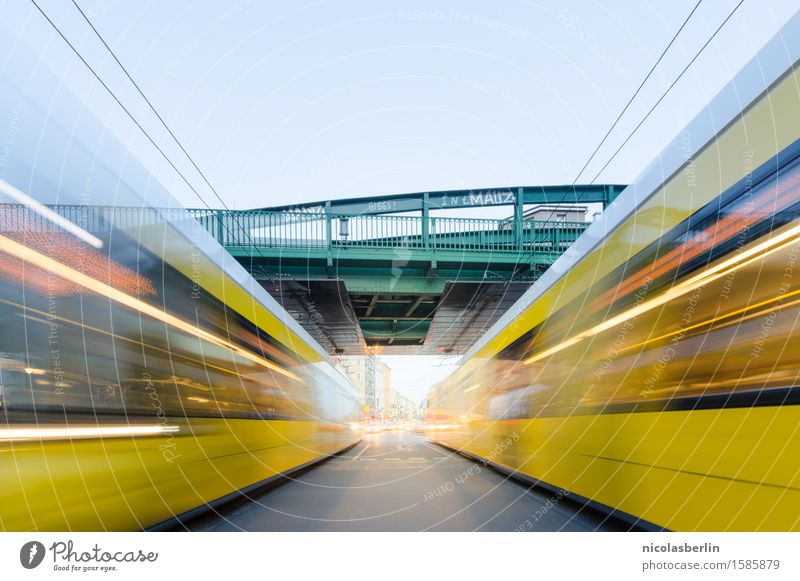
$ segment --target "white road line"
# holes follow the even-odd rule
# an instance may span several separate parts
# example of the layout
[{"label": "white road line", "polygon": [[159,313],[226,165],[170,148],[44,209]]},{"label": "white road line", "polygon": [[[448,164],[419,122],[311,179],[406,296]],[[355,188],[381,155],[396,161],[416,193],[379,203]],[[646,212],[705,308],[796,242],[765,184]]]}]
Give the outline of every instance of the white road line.
[{"label": "white road line", "polygon": [[356,456],[352,458],[352,461],[355,461],[359,459],[359,457],[373,444],[366,444],[366,445]]}]

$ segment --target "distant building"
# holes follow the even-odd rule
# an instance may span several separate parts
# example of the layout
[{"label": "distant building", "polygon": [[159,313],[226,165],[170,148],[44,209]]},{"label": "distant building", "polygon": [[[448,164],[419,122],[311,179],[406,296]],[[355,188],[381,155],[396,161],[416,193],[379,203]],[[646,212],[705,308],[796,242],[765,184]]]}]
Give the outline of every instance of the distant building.
[{"label": "distant building", "polygon": [[386,420],[391,419],[389,411],[391,408],[393,397],[391,382],[391,368],[382,361],[376,358],[375,371],[375,407],[377,416],[382,420]]},{"label": "distant building", "polygon": [[523,213],[523,220],[529,220],[546,222],[586,222],[587,206],[577,205],[549,204],[551,205],[539,205],[529,209]]},{"label": "distant building", "polygon": [[339,357],[339,368],[348,378],[354,386],[358,393],[364,417],[376,418],[376,357],[367,357],[359,356],[357,357]]},{"label": "distant building", "polygon": [[408,398],[393,390],[393,394],[391,414],[393,420],[416,420],[421,417],[420,408],[421,407]]},{"label": "distant building", "polygon": [[376,356],[355,356],[353,357],[340,357],[337,362],[340,369],[354,385],[359,395],[364,419],[386,421],[417,420],[420,416],[420,410],[418,405],[395,390],[392,385],[391,368]]}]

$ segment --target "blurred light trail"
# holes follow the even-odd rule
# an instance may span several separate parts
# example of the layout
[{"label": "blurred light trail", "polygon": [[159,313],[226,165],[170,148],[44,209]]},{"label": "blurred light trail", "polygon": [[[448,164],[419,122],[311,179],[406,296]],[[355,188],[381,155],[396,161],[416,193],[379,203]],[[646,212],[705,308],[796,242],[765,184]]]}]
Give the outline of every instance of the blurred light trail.
[{"label": "blurred light trail", "polygon": [[62,229],[66,231],[95,248],[99,249],[103,247],[103,242],[99,239],[82,228],[53,211],[5,181],[0,178],[0,193],[4,194],[33,211]]},{"label": "blurred light trail", "polygon": [[300,379],[297,375],[275,364],[217,336],[131,296],[52,259],[13,240],[4,236],[0,236],[0,251],[23,259],[41,268],[49,271],[61,277],[83,286],[99,294],[160,321],[215,345],[229,350],[259,365],[296,380]]},{"label": "blurred light trail", "polygon": [[43,428],[39,427],[25,428],[0,428],[0,442],[19,441],[34,441],[95,438],[145,436],[154,436],[177,433],[180,427],[174,426],[148,425],[109,425],[94,427],[73,427]]}]

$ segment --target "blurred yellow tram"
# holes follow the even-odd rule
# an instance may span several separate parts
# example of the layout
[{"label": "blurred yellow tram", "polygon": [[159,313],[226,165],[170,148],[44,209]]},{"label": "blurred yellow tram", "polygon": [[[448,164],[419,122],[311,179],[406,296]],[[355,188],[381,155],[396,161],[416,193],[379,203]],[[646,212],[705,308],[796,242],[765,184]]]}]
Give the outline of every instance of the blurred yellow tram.
[{"label": "blurred yellow tram", "polygon": [[800,17],[795,17],[736,77],[580,239],[464,357],[459,368],[429,393],[429,438],[484,459],[524,479],[571,492],[574,497],[645,528],[684,530],[800,530],[800,257],[800,71]]},{"label": "blurred yellow tram", "polygon": [[0,531],[126,530],[148,528],[174,521],[352,445],[358,438],[348,425],[359,417],[356,389],[335,368],[326,353],[206,231],[195,218],[178,208],[159,178],[116,139],[120,119],[101,124],[88,104],[75,98],[68,85],[11,34],[0,34],[0,47],[7,58],[0,80],[0,127],[16,128],[2,153],[0,180]]}]

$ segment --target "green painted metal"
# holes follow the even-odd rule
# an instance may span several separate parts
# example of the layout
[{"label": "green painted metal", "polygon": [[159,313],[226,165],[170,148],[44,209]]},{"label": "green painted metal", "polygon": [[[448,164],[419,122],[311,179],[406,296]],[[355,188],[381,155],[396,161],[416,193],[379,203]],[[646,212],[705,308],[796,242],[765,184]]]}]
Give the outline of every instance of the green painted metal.
[{"label": "green painted metal", "polygon": [[385,276],[380,276],[373,273],[363,275],[353,276],[344,275],[339,277],[344,281],[348,291],[353,294],[433,294],[440,295],[444,292],[448,279],[439,276],[433,277],[427,277],[401,276],[395,279],[391,275]]},{"label": "green painted metal", "polygon": [[417,342],[421,339],[424,339],[428,332],[430,325],[430,320],[420,321],[399,320],[387,321],[383,321],[361,320],[360,324],[365,338],[371,343],[382,342],[382,340],[395,342],[399,340],[403,340]]},{"label": "green painted metal", "polygon": [[364,215],[360,216],[325,214],[311,216],[307,214],[249,210],[211,213],[207,210],[187,210],[224,246],[237,253],[252,247],[254,256],[277,249],[302,249],[306,251],[323,250],[333,259],[340,255],[352,252],[352,257],[357,257],[357,249],[390,249],[397,260],[410,259],[415,252],[434,253],[441,251],[490,252],[494,253],[531,254],[540,251],[558,250],[563,242],[573,242],[588,225],[584,222],[570,222],[524,221],[520,219],[489,219],[380,215]]},{"label": "green painted metal", "polygon": [[[111,227],[141,232],[141,228],[173,223],[179,226],[191,238],[206,230],[258,280],[341,281],[354,301],[369,301],[372,307],[360,309],[358,319],[364,339],[371,345],[416,345],[425,340],[436,305],[450,283],[485,283],[532,282],[568,248],[590,224],[582,222],[547,222],[523,220],[523,203],[533,195],[546,196],[541,200],[551,202],[559,190],[542,189],[538,194],[531,189],[519,188],[513,192],[514,215],[507,219],[464,218],[432,216],[430,211],[444,203],[445,193],[420,194],[421,213],[416,216],[335,213],[338,202],[327,202],[320,211],[303,210],[291,212],[282,210],[152,209],[118,207],[51,206],[57,213],[100,233]],[[503,192],[472,191],[486,202],[503,202]],[[615,187],[603,186],[590,190],[591,196],[614,195]]]},{"label": "green painted metal", "polygon": [[423,240],[424,248],[429,249],[430,247],[430,214],[429,195],[427,192],[423,194],[422,205],[422,210],[421,235]]},{"label": "green painted metal", "polygon": [[516,197],[515,202],[513,220],[514,218],[514,242],[518,245],[522,243],[522,239],[524,227],[523,221],[524,211],[524,195],[523,188],[519,188]]},{"label": "green painted metal", "polygon": [[[522,220],[521,205],[517,205],[513,219],[490,219],[431,217],[426,211],[419,216],[310,214],[299,212],[243,211],[232,213],[227,218],[240,227],[226,226],[226,249],[258,278],[310,281],[332,279],[342,280],[350,297],[371,297],[372,307],[365,309],[368,315],[358,316],[362,334],[368,345],[417,345],[426,339],[435,305],[451,282],[478,283],[533,280],[587,229],[588,223],[540,222]],[[411,297],[411,303],[395,304],[384,300],[388,297]],[[201,219],[204,212],[196,209]],[[436,300],[424,303],[430,297]]]},{"label": "green painted metal", "polygon": [[403,212],[505,205],[530,204],[569,204],[602,203],[604,208],[624,189],[623,185],[590,184],[580,185],[521,186],[464,190],[452,190],[433,192],[425,192],[343,199],[264,208],[265,211],[297,213],[296,212],[362,215],[389,214]]},{"label": "green painted metal", "polygon": [[359,290],[372,291],[383,283],[370,278],[391,278],[417,293],[442,286],[438,279],[473,281],[485,280],[495,270],[510,272],[520,266],[548,266],[584,231],[588,224],[464,218],[379,215],[352,216],[331,214],[315,215],[254,210],[235,211],[198,209],[147,209],[131,207],[52,205],[56,212],[77,223],[85,224],[91,231],[104,231],[110,227],[133,230],[166,223],[183,224],[190,237],[192,228],[202,227],[256,275],[346,278]]}]

